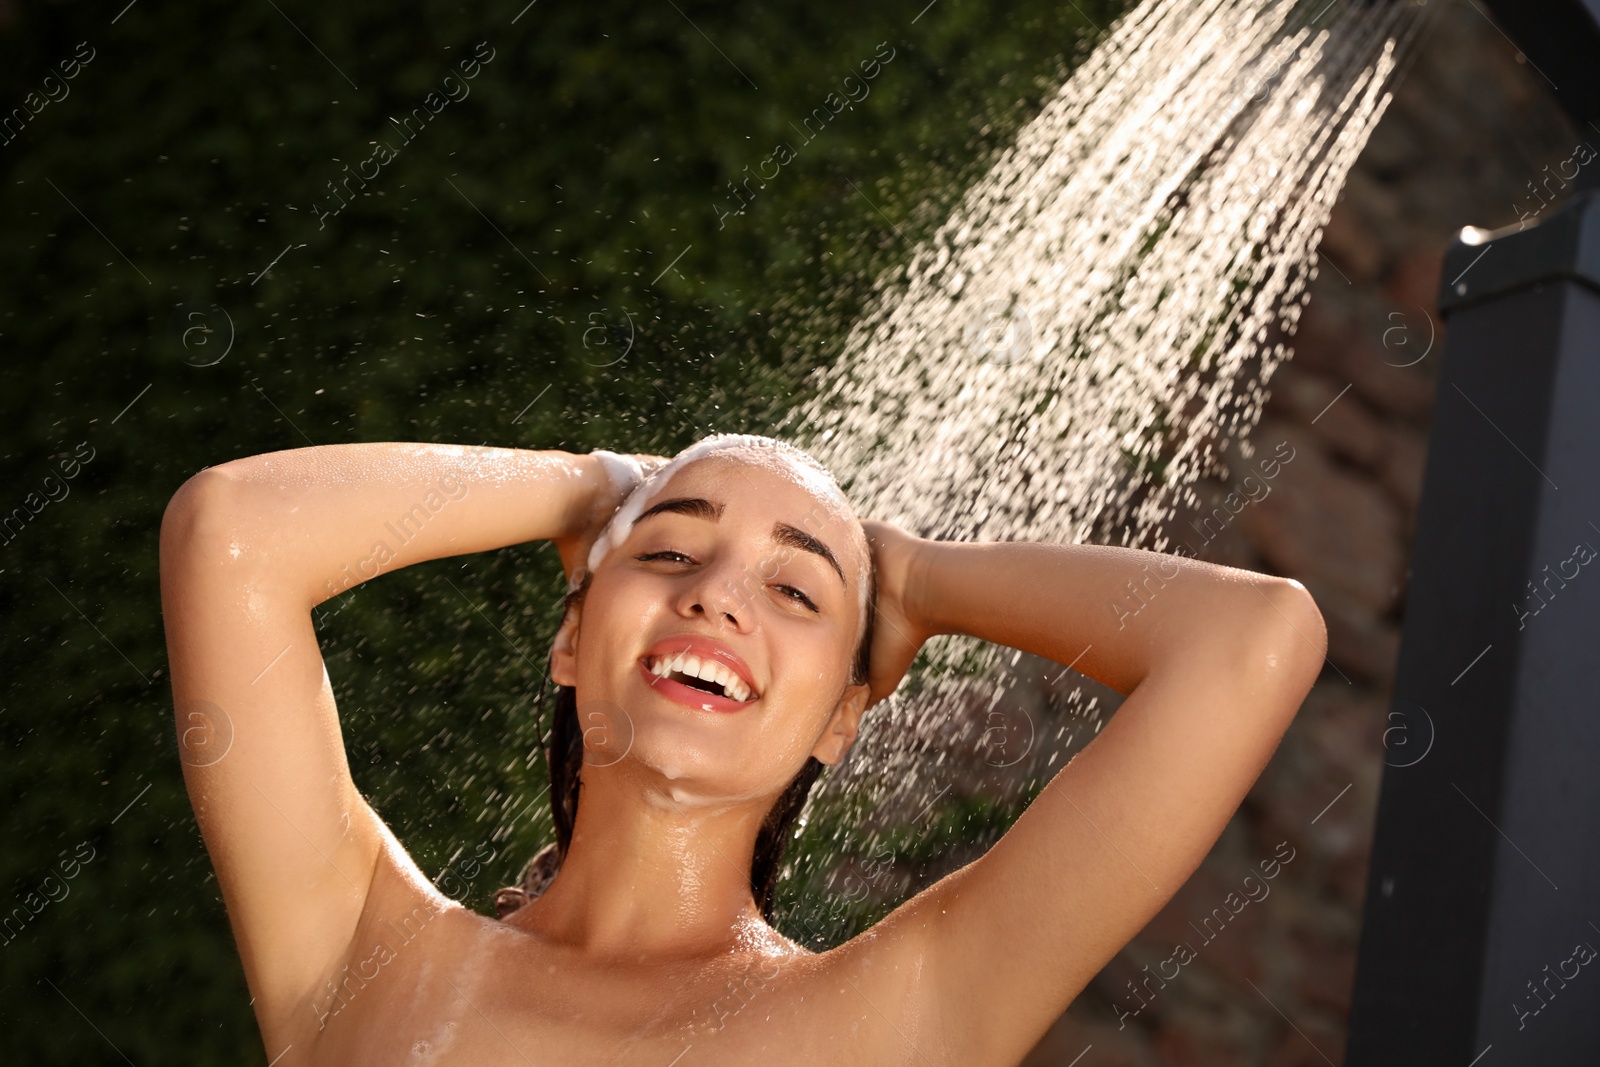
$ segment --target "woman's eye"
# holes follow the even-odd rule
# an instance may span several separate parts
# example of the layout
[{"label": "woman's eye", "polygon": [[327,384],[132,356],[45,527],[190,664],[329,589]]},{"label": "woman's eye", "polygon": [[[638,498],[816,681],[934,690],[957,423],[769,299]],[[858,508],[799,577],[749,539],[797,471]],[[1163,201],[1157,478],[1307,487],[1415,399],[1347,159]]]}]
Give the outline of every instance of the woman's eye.
[{"label": "woman's eye", "polygon": [[659,560],[664,560],[676,563],[690,564],[694,562],[690,557],[680,552],[669,550],[660,551],[641,554],[635,557],[639,562],[647,562]]},{"label": "woman's eye", "polygon": [[786,585],[781,585],[775,587],[781,595],[788,598],[814,612],[818,611],[817,606],[804,592],[794,587]]},{"label": "woman's eye", "polygon": [[[640,562],[651,562],[662,561],[682,565],[694,565],[697,561],[684,553],[673,550],[662,550],[635,555],[635,559]],[[821,611],[811,598],[798,588],[788,585],[776,585],[772,587],[782,596],[814,613]]]}]

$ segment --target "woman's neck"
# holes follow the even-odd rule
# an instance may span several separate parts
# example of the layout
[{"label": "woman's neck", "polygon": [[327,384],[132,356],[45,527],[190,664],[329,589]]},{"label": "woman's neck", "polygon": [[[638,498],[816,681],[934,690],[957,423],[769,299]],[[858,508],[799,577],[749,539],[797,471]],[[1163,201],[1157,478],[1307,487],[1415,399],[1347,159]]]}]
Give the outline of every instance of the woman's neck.
[{"label": "woman's neck", "polygon": [[756,834],[771,801],[693,805],[680,802],[623,766],[586,769],[573,837],[559,872],[546,892],[513,915],[514,923],[554,942],[602,959],[639,962],[698,959],[739,951],[791,947],[764,922],[751,895],[750,872]]}]

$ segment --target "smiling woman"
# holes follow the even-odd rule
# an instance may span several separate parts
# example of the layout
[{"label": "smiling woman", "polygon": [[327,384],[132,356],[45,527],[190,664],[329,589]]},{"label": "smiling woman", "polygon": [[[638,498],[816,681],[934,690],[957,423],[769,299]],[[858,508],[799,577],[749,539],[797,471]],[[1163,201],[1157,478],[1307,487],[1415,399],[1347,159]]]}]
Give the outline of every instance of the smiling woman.
[{"label": "smiling woman", "polygon": [[[629,494],[595,541],[567,601],[566,615],[553,652],[551,675],[559,684],[548,762],[551,776],[550,794],[557,841],[532,858],[519,884],[497,893],[496,910],[503,918],[546,890],[568,853],[577,819],[581,767],[618,761],[610,749],[624,743],[636,758],[648,758],[645,747],[634,751],[642,727],[628,708],[593,694],[580,709],[574,672],[577,628],[596,571],[608,557],[644,546],[632,559],[640,570],[668,579],[694,574],[706,564],[708,538],[753,520],[756,557],[740,559],[730,574],[720,576],[722,599],[717,606],[727,620],[754,613],[760,596],[777,596],[788,615],[822,615],[820,587],[853,586],[860,624],[849,682],[864,694],[872,630],[872,557],[860,527],[831,476],[804,452],[768,438],[745,435],[718,435],[699,441],[643,480],[643,466],[602,453],[614,482]],[[749,664],[726,642],[683,630],[656,640],[637,662],[647,684],[665,699],[702,712],[741,712],[764,695]],[[757,833],[749,879],[755,905],[766,923],[773,923],[773,894],[784,846],[795,821],[827,759],[810,754],[766,813]],[[806,508],[793,523],[777,519],[762,533],[767,497],[753,493],[762,477],[778,480],[771,492],[807,493]],[[725,475],[701,495],[684,495],[706,480],[676,475],[697,462]],[[818,534],[842,530],[841,551],[856,562],[849,579],[837,555]],[[861,711],[847,712],[851,739]],[[670,482],[674,495],[660,499]],[[733,514],[726,499],[733,488]]]},{"label": "smiling woman", "polygon": [[[169,504],[160,537],[163,601],[177,707],[207,701],[229,714],[235,733],[226,757],[182,768],[238,942],[269,1059],[288,1064],[626,1064],[703,1063],[1012,1065],[1193,871],[1265,763],[1320,668],[1325,639],[1316,606],[1295,582],[1138,550],[1079,545],[928,542],[886,523],[859,521],[829,474],[798,450],[762,437],[713,437],[664,464],[657,458],[392,443],[323,446],[259,455],[210,468],[186,482]],[[399,506],[446,477],[469,489],[398,547],[389,568],[541,538],[556,543],[571,589],[549,663],[560,692],[549,753],[558,839],[489,918],[468,910],[433,886],[353,784],[310,613],[341,566]],[[817,773],[847,757],[867,708],[893,691],[924,641],[961,633],[1066,662],[1128,695],[1110,725],[1054,779],[990,852],[907,900],[868,932],[817,955],[772,928],[770,903],[783,843]],[[1102,607],[1129,580],[1160,560],[1176,570],[1133,623],[1116,628]]]}]

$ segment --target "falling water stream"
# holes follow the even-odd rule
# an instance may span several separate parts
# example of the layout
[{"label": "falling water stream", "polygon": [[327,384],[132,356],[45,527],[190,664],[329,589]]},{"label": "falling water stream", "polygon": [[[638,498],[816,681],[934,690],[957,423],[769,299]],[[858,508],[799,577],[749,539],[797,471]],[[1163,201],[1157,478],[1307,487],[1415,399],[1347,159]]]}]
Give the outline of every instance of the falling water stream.
[{"label": "falling water stream", "polygon": [[[883,279],[836,361],[779,431],[805,446],[836,473],[860,512],[938,538],[1114,543],[1170,551],[1166,523],[1204,475],[1226,473],[1221,444],[1241,441],[1258,420],[1272,371],[1284,359],[1317,268],[1315,248],[1344,178],[1390,99],[1390,88],[1429,11],[1418,4],[1289,3],[1266,0],[1149,0],[1126,15],[902,269]],[[1106,691],[1072,690],[1063,715],[1021,705],[1048,664],[993,646],[942,638],[896,696],[873,711],[852,759],[823,778],[808,807],[791,870],[824,896],[845,858],[890,857],[938,821],[934,813],[973,789],[969,764],[1005,771],[988,790],[1017,806],[1104,722]],[[851,922],[799,922],[822,941],[850,932]],[[890,899],[907,888],[903,880],[871,887]]]}]

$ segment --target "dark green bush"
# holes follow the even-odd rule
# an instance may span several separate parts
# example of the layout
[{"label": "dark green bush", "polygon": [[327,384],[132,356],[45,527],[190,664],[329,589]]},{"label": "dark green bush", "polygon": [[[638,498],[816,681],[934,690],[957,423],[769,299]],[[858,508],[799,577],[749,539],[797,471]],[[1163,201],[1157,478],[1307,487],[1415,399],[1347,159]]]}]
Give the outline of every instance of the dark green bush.
[{"label": "dark green bush", "polygon": [[[901,262],[1084,52],[1118,4],[941,0],[936,5],[635,3],[376,4],[122,4],[0,7],[1,108],[21,108],[0,139],[0,211],[7,253],[0,265],[0,359],[8,500],[25,518],[0,538],[7,672],[0,721],[5,757],[0,892],[28,921],[0,946],[0,1018],[10,1063],[264,1063],[229,929],[179,775],[160,613],[156,548],[161,509],[189,474],[235,457],[316,443],[410,439],[510,446],[673,450],[708,430],[765,429],[792,400],[806,370],[830,358],[875,277]],[[482,557],[436,561],[366,585],[318,622],[358,783],[432,875],[483,848],[497,857],[465,890],[479,909],[549,834],[539,790],[534,694],[560,588],[553,552],[530,544]],[[881,47],[893,50],[862,98],[804,142],[795,129]],[[728,184],[761,167],[783,141],[795,151],[740,215],[729,215]],[[328,187],[372,159],[380,139],[395,153],[337,209]],[[34,914],[26,903],[77,851],[66,896]],[[482,41],[488,61],[455,90],[445,84]],[[410,141],[391,124],[421,107]]]}]

